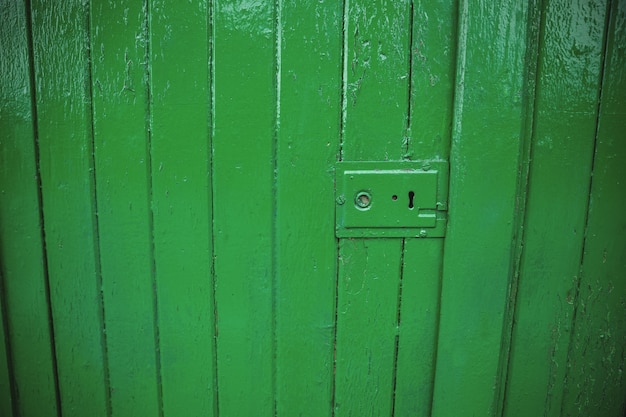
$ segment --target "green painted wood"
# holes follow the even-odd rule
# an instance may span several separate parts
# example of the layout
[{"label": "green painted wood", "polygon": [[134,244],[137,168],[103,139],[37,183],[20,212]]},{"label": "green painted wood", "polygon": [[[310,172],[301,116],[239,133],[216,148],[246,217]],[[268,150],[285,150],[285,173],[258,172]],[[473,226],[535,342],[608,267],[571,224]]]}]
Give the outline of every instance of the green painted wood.
[{"label": "green painted wood", "polygon": [[512,246],[514,234],[512,218],[515,212],[517,175],[523,141],[524,113],[523,102],[528,21],[528,3],[504,0],[474,2],[462,1],[459,5],[457,64],[452,142],[448,229],[445,246],[440,323],[432,416],[453,416],[461,410],[464,415],[494,415],[498,401],[501,346],[510,277]]},{"label": "green painted wood", "polygon": [[118,1],[114,3],[100,1],[92,3],[91,16],[91,49],[96,189],[101,258],[105,320],[111,396],[112,416],[145,415],[159,416],[161,406],[157,339],[155,318],[154,267],[152,233],[150,148],[148,78],[148,46],[149,38],[146,3]]},{"label": "green painted wood", "polygon": [[411,86],[408,139],[407,143],[408,155],[411,159],[426,159],[445,160],[449,159],[452,124],[456,56],[457,24],[458,4],[452,0],[442,1],[417,0],[413,2],[411,50]]},{"label": "green painted wood", "polygon": [[402,257],[402,239],[342,239],[340,247],[337,319],[335,416],[367,416],[392,415],[395,343],[397,331],[397,306]]},{"label": "green painted wood", "polygon": [[515,311],[519,284],[521,259],[524,246],[524,235],[527,203],[529,191],[531,151],[537,101],[536,97],[539,68],[539,52],[541,43],[543,15],[543,5],[542,0],[536,0],[529,5],[526,59],[527,71],[526,75],[525,90],[522,101],[526,112],[522,132],[523,140],[520,147],[519,168],[517,178],[517,193],[516,208],[513,217],[513,225],[514,235],[512,245],[512,255],[510,284],[505,314],[500,360],[499,381],[503,382],[498,384],[497,400],[494,409],[495,415],[503,415],[505,407],[508,374],[513,342],[513,330],[515,323]]},{"label": "green painted wood", "polygon": [[[12,396],[12,366],[10,352],[10,341],[8,335],[8,329],[5,310],[5,300],[0,295],[0,415],[7,416],[14,416],[14,402]],[[0,266],[0,292],[4,294],[2,271]]]},{"label": "green painted wood", "polygon": [[175,1],[155,0],[150,3],[150,45],[151,147],[154,221],[155,271],[158,302],[159,341],[163,395],[163,414],[167,416],[188,415],[216,415],[216,402],[213,295],[212,268],[210,148],[208,120],[211,100],[209,72],[208,17],[207,3],[180,3]]},{"label": "green painted wood", "polygon": [[[393,407],[399,288],[402,258],[402,239],[343,239],[340,241],[337,313],[335,396],[334,403],[336,416],[367,416],[390,415]],[[390,3],[379,1],[347,1],[344,9],[343,120],[341,159],[345,161],[374,161],[401,160],[406,153],[406,140],[409,86],[410,4],[406,1]]]},{"label": "green painted wood", "polygon": [[[449,154],[452,118],[455,66],[455,42],[456,4],[452,2],[417,1],[413,3],[410,68],[411,80],[407,142],[407,157],[419,160],[448,160]],[[430,416],[431,412],[441,286],[441,269],[443,253],[443,239],[407,239],[404,248],[399,319],[399,335],[397,350],[394,416]]]},{"label": "green painted wood", "polygon": [[516,416],[522,410],[529,415],[559,416],[566,372],[567,355],[572,324],[578,273],[583,242],[596,123],[597,104],[602,61],[605,6],[595,1],[580,2],[575,8],[567,1],[547,2],[543,14],[542,33],[530,171],[530,177],[515,318],[506,394],[505,415]]},{"label": "green painted wood", "polygon": [[335,283],[337,263],[337,245],[334,235],[334,178],[333,171],[338,153],[340,121],[340,72],[337,65],[341,62],[341,2],[314,2],[292,0],[282,2],[280,15],[281,33],[279,48],[280,56],[280,121],[277,140],[276,237],[277,252],[276,301],[276,402],[278,416],[331,416],[334,347]]},{"label": "green painted wood", "polygon": [[443,239],[407,239],[404,246],[402,286],[399,322],[399,333],[395,389],[394,416],[430,416],[435,368],[435,358],[438,326],[439,300],[441,289],[441,275]]},{"label": "green painted wood", "polygon": [[346,161],[369,160],[376,161],[399,160],[406,155],[406,143],[405,139],[407,125],[409,81],[409,45],[410,11],[409,2],[405,0],[391,4],[381,1],[367,1],[357,0],[346,2],[344,20],[343,117],[342,153],[341,159]]},{"label": "green painted wood", "polygon": [[[8,348],[11,355],[12,385],[15,414],[24,417],[44,415],[57,416],[56,379],[48,304],[46,262],[41,230],[40,203],[37,165],[36,134],[32,104],[31,67],[29,62],[28,15],[24,4],[19,2],[3,2],[0,11],[0,73],[2,77],[0,84],[0,271],[2,279],[3,314],[9,339]],[[0,398],[6,399],[12,395],[4,390]],[[3,404],[4,410],[10,405]]]},{"label": "green painted wood", "polygon": [[[59,380],[60,399],[64,416],[105,416],[108,409],[108,387],[104,340],[99,260],[95,211],[93,145],[91,128],[90,81],[88,39],[88,13],[81,1],[57,2],[33,1],[31,5],[36,88],[38,134],[49,282]],[[63,154],[63,163],[59,163],[59,154]]]},{"label": "green painted wood", "polygon": [[623,274],[626,269],[626,222],[623,217],[626,210],[626,145],[622,137],[626,127],[626,57],[623,52],[626,45],[626,3],[613,0],[611,4],[611,22],[608,28],[608,35],[601,100],[598,122],[589,211],[578,296],[576,301],[575,320],[571,348],[568,361],[567,384],[562,405],[562,416],[623,416],[626,398],[626,383],[623,375],[624,357],[623,353],[626,345],[626,281]]},{"label": "green painted wood", "polygon": [[213,166],[215,269],[216,301],[218,328],[217,353],[220,415],[269,416],[274,414],[274,275],[274,205],[275,155],[276,111],[275,12],[272,2],[256,3],[216,1],[213,8],[214,70]]},{"label": "green painted wood", "polygon": [[[481,415],[622,416],[625,396],[623,379],[624,309],[622,214],[625,210],[621,134],[624,129],[624,2],[560,1],[382,1],[310,2],[279,0],[269,3],[210,1],[183,4],[165,0],[54,3],[32,0],[32,39],[27,31],[30,9],[20,2],[3,1],[0,10],[0,271],[0,415],[77,415],[426,416]],[[337,161],[447,161],[452,151],[449,233],[445,239],[334,239],[334,173]],[[613,8],[603,82],[600,78],[607,3]],[[29,38],[34,41],[32,69],[29,64]]]}]

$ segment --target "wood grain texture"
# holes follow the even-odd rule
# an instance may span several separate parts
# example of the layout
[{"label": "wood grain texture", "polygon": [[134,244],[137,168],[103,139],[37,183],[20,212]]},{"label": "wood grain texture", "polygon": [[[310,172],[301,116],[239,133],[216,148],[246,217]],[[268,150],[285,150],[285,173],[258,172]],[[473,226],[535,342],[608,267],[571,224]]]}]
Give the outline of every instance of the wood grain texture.
[{"label": "wood grain texture", "polygon": [[449,160],[453,112],[453,102],[455,89],[457,21],[458,5],[454,0],[439,1],[419,0],[412,3],[412,31],[410,51],[410,75],[411,83],[407,143],[407,157],[416,160],[432,159]]},{"label": "wood grain texture", "polygon": [[[10,351],[10,347],[8,333],[8,324],[6,317],[5,300],[0,296],[0,414],[10,416],[14,415],[14,402],[12,392],[12,367]],[[3,285],[0,285],[0,289],[4,295]],[[0,273],[0,282],[3,282],[1,272]]]},{"label": "wood grain texture", "polygon": [[610,21],[607,29],[607,42],[597,128],[595,154],[583,259],[581,264],[579,291],[575,306],[575,318],[568,361],[566,384],[561,407],[563,416],[622,416],[625,410],[626,396],[626,384],[622,370],[624,366],[624,350],[626,346],[626,280],[623,275],[626,268],[626,222],[623,215],[626,211],[626,145],[622,139],[626,126],[626,58],[623,51],[626,46],[626,3],[614,0],[611,4]]},{"label": "wood grain texture", "polygon": [[222,415],[258,416],[274,416],[274,291],[274,205],[276,104],[275,12],[273,2],[256,3],[216,1],[214,11],[214,83],[215,93],[213,155],[215,274],[218,328],[217,351],[219,395],[219,410]]},{"label": "wood grain texture", "polygon": [[3,392],[3,398],[13,395],[14,407],[13,412],[24,417],[34,417],[43,414],[54,416],[58,415],[56,376],[53,341],[51,335],[45,251],[42,232],[41,205],[39,185],[36,126],[33,104],[34,87],[31,83],[31,72],[29,42],[29,13],[22,2],[4,2],[0,11],[2,19],[0,27],[0,104],[0,261],[5,319],[9,338],[8,348],[10,352],[12,376],[12,392]]},{"label": "wood grain texture", "polygon": [[106,2],[98,1],[91,4],[91,49],[96,185],[106,334],[111,396],[112,416],[143,415],[159,416],[161,408],[159,370],[157,365],[159,353],[155,322],[154,266],[153,249],[151,171],[150,163],[149,98],[147,87],[149,82],[148,29],[148,4],[129,1]]},{"label": "wood grain texture", "polygon": [[[623,417],[624,412],[625,285],[624,156],[626,2],[615,0],[459,0],[228,1],[108,0],[54,2],[9,0],[0,2],[0,416],[320,416],[324,417],[575,416]],[[419,163],[450,167],[450,196],[438,208],[449,224],[444,238],[336,238],[335,223],[337,163],[384,165],[388,160],[401,167]]]},{"label": "wood grain texture", "polygon": [[280,121],[277,133],[276,239],[277,250],[276,281],[276,393],[277,415],[286,417],[302,415],[331,416],[334,349],[335,285],[337,262],[337,245],[334,235],[334,167],[339,149],[340,111],[341,2],[312,2],[291,0],[281,2],[279,42],[276,49],[280,56],[280,71],[277,75],[277,81],[280,85]]},{"label": "wood grain texture", "polygon": [[[336,416],[367,416],[390,415],[393,407],[398,307],[402,258],[402,239],[342,239],[340,243],[337,298],[336,373],[334,406]],[[341,161],[374,161],[401,160],[406,152],[409,83],[410,5],[405,1],[391,3],[383,2],[350,1],[345,3],[344,17],[343,108]]]},{"label": "wood grain texture", "polygon": [[494,415],[498,398],[501,343],[509,285],[513,235],[512,220],[515,212],[517,192],[516,186],[525,113],[522,104],[526,71],[524,59],[526,50],[529,4],[513,1],[460,1],[454,114],[450,163],[451,169],[448,233],[446,237],[439,335],[432,416],[450,416],[461,410],[467,415]]},{"label": "wood grain texture", "polygon": [[[54,324],[56,356],[58,366],[60,399],[64,416],[80,416],[86,413],[95,416],[107,416],[109,405],[109,393],[103,322],[96,215],[91,110],[91,93],[89,59],[88,9],[80,1],[51,3],[43,1],[32,1],[32,9],[38,137],[51,308]],[[58,156],[63,155],[62,164]],[[75,34],[69,38],[66,33]]]},{"label": "wood grain texture", "polygon": [[150,92],[151,172],[153,196],[155,268],[158,314],[160,361],[162,378],[163,412],[164,416],[191,415],[216,416],[215,350],[214,346],[215,328],[212,271],[212,209],[211,194],[209,118],[211,97],[210,90],[208,27],[209,12],[207,2],[185,4],[167,0],[154,1],[150,4]]},{"label": "wood grain texture", "polygon": [[[449,156],[452,124],[456,51],[456,3],[449,1],[439,2],[417,1],[412,3],[410,61],[410,90],[406,142],[407,150],[406,157],[413,160],[448,160]],[[404,247],[399,314],[394,405],[394,416],[430,416],[432,407],[441,289],[441,277],[443,257],[443,239],[414,239],[406,239]]]},{"label": "wood grain texture", "polygon": [[335,416],[368,416],[391,415],[393,398],[394,360],[397,326],[397,304],[401,267],[402,239],[343,239],[340,246],[338,300],[337,313],[336,374]]},{"label": "wood grain texture", "polygon": [[[605,6],[593,1],[579,2],[576,8],[566,1],[547,2],[544,9],[538,72],[529,184],[515,319],[506,396],[505,415],[516,416],[521,408],[531,415],[559,416],[567,366],[567,357],[571,331],[588,201],[602,63]],[[574,29],[584,25],[586,32]]]},{"label": "wood grain texture", "polygon": [[396,369],[394,416],[429,416],[431,412],[438,328],[441,286],[443,239],[425,239],[413,238],[406,240],[404,248],[402,286],[400,310]]}]

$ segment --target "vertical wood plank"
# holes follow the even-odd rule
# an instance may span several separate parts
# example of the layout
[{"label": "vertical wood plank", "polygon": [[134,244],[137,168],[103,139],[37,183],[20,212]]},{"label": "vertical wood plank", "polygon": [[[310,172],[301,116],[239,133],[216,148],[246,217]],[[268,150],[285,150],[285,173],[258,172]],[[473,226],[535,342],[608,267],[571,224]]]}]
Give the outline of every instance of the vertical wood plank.
[{"label": "vertical wood plank", "polygon": [[154,262],[152,250],[152,231],[149,140],[149,98],[147,90],[149,57],[148,52],[147,2],[120,1],[110,2],[101,0],[93,2],[91,12],[92,85],[98,218],[101,249],[101,261],[111,396],[112,416],[145,415],[160,415],[160,403],[157,361],[158,348],[155,322],[154,281]]},{"label": "vertical wood plank", "polygon": [[93,169],[93,150],[91,122],[88,26],[88,11],[81,1],[58,2],[32,1],[34,53],[41,178],[50,291],[59,379],[60,399],[64,416],[107,416],[108,402],[108,382],[105,368],[106,364],[102,315],[101,288],[97,240]]},{"label": "vertical wood plank", "polygon": [[151,118],[151,144],[153,195],[155,261],[163,399],[163,414],[167,416],[188,415],[214,416],[215,408],[214,331],[212,266],[211,211],[209,165],[210,148],[208,123],[210,100],[208,25],[207,2],[182,3],[168,0],[153,0],[150,7]]},{"label": "vertical wood plank", "polygon": [[23,417],[38,416],[42,414],[53,416],[58,414],[55,381],[55,372],[49,316],[44,249],[43,245],[37,163],[36,134],[31,96],[34,92],[31,83],[31,72],[28,35],[29,26],[26,5],[22,2],[3,2],[0,12],[2,23],[0,27],[0,72],[2,78],[0,85],[0,182],[0,274],[3,280],[3,297],[12,363],[15,413]]},{"label": "vertical wood plank", "polygon": [[454,120],[452,139],[448,234],[446,238],[441,304],[440,323],[432,416],[456,415],[461,410],[464,415],[494,415],[497,406],[502,333],[509,285],[513,235],[512,218],[515,212],[517,179],[524,122],[523,102],[528,18],[528,4],[511,0],[460,2]]},{"label": "vertical wood plank", "polygon": [[526,415],[560,416],[578,275],[583,242],[596,123],[598,95],[602,65],[605,6],[598,1],[578,1],[574,6],[571,1],[550,1],[546,3],[542,33],[530,171],[530,181],[527,199],[523,246],[506,395],[505,415],[516,416],[523,410]]},{"label": "vertical wood plank", "polygon": [[[10,351],[10,342],[8,336],[8,329],[6,317],[6,311],[4,295],[4,283],[2,275],[2,270],[0,267],[0,415],[7,416],[13,416],[15,408],[12,396],[13,390],[13,382],[12,367]],[[2,255],[0,251],[0,260]],[[0,95],[1,98],[5,95]]]},{"label": "vertical wood plank", "polygon": [[221,415],[256,416],[274,416],[274,318],[273,314],[274,266],[273,232],[274,228],[274,142],[276,115],[275,11],[273,2],[220,1],[215,1],[214,28],[214,80],[215,96],[213,154],[214,226],[216,298],[218,322],[218,363],[219,409]]},{"label": "vertical wood plank", "polygon": [[452,127],[456,52],[456,38],[458,5],[456,1],[450,0],[442,1],[416,0],[413,4],[411,50],[411,87],[408,144],[408,156],[413,159],[425,159],[448,160]]},{"label": "vertical wood plank", "polygon": [[[411,83],[407,140],[407,158],[419,160],[448,160],[449,154],[452,118],[455,66],[455,41],[456,3],[452,1],[441,2],[415,1],[413,5],[410,67]],[[439,319],[439,300],[441,289],[441,270],[443,250],[443,239],[406,239],[404,250],[402,284],[400,305],[398,351],[397,355],[394,412],[394,416],[430,416],[431,412],[437,338]]]},{"label": "vertical wood plank", "polygon": [[405,139],[407,125],[409,80],[409,35],[410,9],[408,0],[403,0],[392,4],[382,1],[346,0],[344,22],[344,107],[342,160],[350,161],[367,160],[381,161],[392,160],[401,160],[406,154],[406,143]]},{"label": "vertical wood plank", "polygon": [[393,388],[395,341],[397,330],[397,305],[399,278],[401,269],[402,239],[343,239],[340,246],[337,327],[335,416],[368,416],[391,415],[393,396]]},{"label": "vertical wood plank", "polygon": [[623,372],[626,341],[626,280],[624,276],[626,269],[626,223],[624,216],[626,209],[626,144],[622,138],[626,127],[626,57],[624,53],[626,46],[626,4],[621,1],[612,1],[611,20],[609,27],[594,161],[589,213],[579,289],[576,306],[572,343],[568,361],[567,384],[563,399],[562,416],[622,416],[625,410],[626,388]]},{"label": "vertical wood plank", "polygon": [[341,2],[312,2],[296,0],[287,0],[282,3],[280,43],[281,69],[278,75],[280,84],[280,122],[278,134],[277,155],[278,184],[277,189],[277,306],[277,415],[286,417],[303,415],[330,416],[332,412],[331,403],[333,371],[335,300],[335,283],[337,263],[337,245],[334,235],[334,180],[333,169],[338,153],[340,121]]},{"label": "vertical wood plank", "polygon": [[[398,294],[401,270],[402,239],[345,239],[340,242],[339,273],[337,291],[336,377],[334,405],[336,416],[367,416],[390,415],[392,410],[394,382],[395,347],[397,334]],[[400,160],[406,155],[406,143],[409,83],[410,9],[408,1],[393,2],[356,0],[345,2],[344,13],[343,114],[342,159],[347,161]]]},{"label": "vertical wood plank", "polygon": [[441,289],[441,279],[443,240],[439,238],[427,239],[406,239],[404,250],[401,305],[400,310],[398,350],[395,390],[394,416],[430,416],[435,368],[435,358],[438,326],[439,300]]}]

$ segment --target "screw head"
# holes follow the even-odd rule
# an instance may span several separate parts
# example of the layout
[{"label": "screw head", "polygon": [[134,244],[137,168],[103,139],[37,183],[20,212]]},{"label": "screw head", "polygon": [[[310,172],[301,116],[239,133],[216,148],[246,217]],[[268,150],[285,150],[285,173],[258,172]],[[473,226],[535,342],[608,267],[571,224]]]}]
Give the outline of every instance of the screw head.
[{"label": "screw head", "polygon": [[342,195],[338,195],[336,199],[336,203],[339,205],[341,205],[345,204],[346,200],[344,196]]}]

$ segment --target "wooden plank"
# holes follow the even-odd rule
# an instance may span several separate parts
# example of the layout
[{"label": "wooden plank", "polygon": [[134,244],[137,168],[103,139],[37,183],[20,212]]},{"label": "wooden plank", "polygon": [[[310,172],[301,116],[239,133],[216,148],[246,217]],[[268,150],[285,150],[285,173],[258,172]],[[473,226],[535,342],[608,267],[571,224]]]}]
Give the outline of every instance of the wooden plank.
[{"label": "wooden plank", "polygon": [[390,4],[381,0],[373,1],[356,0],[347,2],[344,18],[344,107],[342,160],[350,161],[365,160],[383,161],[390,160],[399,160],[406,155],[406,143],[405,138],[407,125],[409,80],[409,35],[410,9],[408,0],[404,0]]},{"label": "wooden plank", "polygon": [[278,131],[277,164],[278,170],[276,228],[277,258],[276,304],[277,348],[277,415],[286,417],[303,415],[330,416],[332,412],[331,403],[333,373],[335,301],[335,282],[337,263],[337,245],[334,235],[334,167],[338,152],[340,123],[340,73],[336,67],[341,61],[341,2],[326,3],[291,0],[282,3],[280,57],[280,126]]},{"label": "wooden plank", "polygon": [[575,7],[564,0],[548,2],[544,10],[532,148],[522,255],[506,395],[505,415],[516,416],[522,410],[525,415],[560,416],[578,273],[583,242],[595,132],[598,95],[602,61],[605,6],[591,0],[577,3]]},{"label": "wooden plank", "polygon": [[427,0],[416,0],[413,5],[411,51],[411,86],[408,141],[408,157],[415,159],[426,159],[445,160],[449,159],[453,112],[453,106],[456,53],[456,34],[457,4],[453,0],[434,2]]},{"label": "wooden plank", "polygon": [[219,409],[221,415],[268,416],[274,415],[274,267],[273,235],[274,231],[274,146],[276,103],[275,20],[273,2],[259,3],[216,1],[213,15],[214,63],[214,132],[213,147],[214,237],[216,294],[218,325],[217,359],[218,363]]},{"label": "wooden plank", "polygon": [[464,415],[494,415],[498,400],[502,332],[504,325],[512,259],[513,221],[516,205],[517,184],[525,113],[522,101],[526,74],[525,59],[528,23],[528,3],[509,0],[482,3],[463,1],[459,3],[457,65],[452,142],[450,166],[449,222],[445,245],[440,323],[432,416],[457,415],[461,409]]},{"label": "wooden plank", "polygon": [[[14,416],[13,385],[12,380],[13,380],[10,350],[10,341],[8,337],[8,323],[6,319],[6,310],[4,296],[5,295],[1,265],[0,268],[0,415],[7,416]],[[0,97],[5,97],[1,93]],[[4,56],[2,53],[0,56]]]},{"label": "wooden plank", "polygon": [[168,0],[155,0],[150,3],[151,65],[151,143],[156,284],[158,299],[158,315],[164,415],[215,415],[216,395],[214,360],[214,341],[213,286],[211,276],[212,257],[211,224],[209,118],[210,94],[207,2],[184,3]]},{"label": "wooden plank", "polygon": [[[340,240],[340,262],[337,291],[336,377],[334,405],[336,416],[368,416],[391,415],[393,402],[395,354],[402,247],[402,239]],[[389,160],[401,160],[407,153],[406,143],[409,83],[410,2],[358,1],[346,2],[344,14],[343,123],[341,159],[346,161]]]},{"label": "wooden plank", "polygon": [[[407,158],[419,160],[448,160],[452,120],[455,65],[455,32],[456,6],[454,2],[415,1],[413,5],[410,67],[411,83],[407,140]],[[439,319],[439,300],[441,289],[441,269],[443,254],[443,239],[406,239],[403,260],[400,307],[398,348],[396,370],[394,416],[430,416],[434,381],[436,347]]]},{"label": "wooden plank", "polygon": [[152,250],[152,228],[149,141],[149,98],[146,86],[149,81],[147,67],[149,63],[148,50],[147,3],[128,1],[107,2],[98,0],[91,5],[91,32],[93,108],[98,218],[100,235],[101,261],[111,396],[112,416],[145,415],[159,415],[160,408],[157,332],[155,320],[154,279],[154,260]]},{"label": "wooden plank", "polygon": [[337,324],[335,416],[368,416],[391,415],[393,396],[393,389],[395,342],[397,331],[397,306],[399,277],[401,266],[402,239],[343,239],[340,246]]},{"label": "wooden plank", "polygon": [[46,415],[57,416],[56,380],[48,305],[47,280],[43,242],[38,178],[36,141],[34,119],[31,97],[32,92],[29,41],[29,15],[22,2],[4,2],[1,9],[2,21],[0,28],[0,73],[3,77],[0,85],[0,179],[0,274],[3,280],[3,298],[11,356],[13,377],[13,391],[18,397],[14,399],[14,413],[24,417]]},{"label": "wooden plank", "polygon": [[626,281],[623,276],[626,271],[626,221],[623,216],[626,211],[626,144],[622,138],[626,127],[626,76],[624,72],[626,57],[623,52],[626,45],[626,31],[623,24],[626,19],[626,3],[619,1],[611,1],[611,21],[609,27],[594,161],[589,213],[579,289],[576,305],[575,320],[571,348],[568,361],[567,384],[563,400],[562,415],[573,416],[622,416],[625,410],[626,392],[626,383],[623,376],[624,358],[623,352],[626,345]]},{"label": "wooden plank", "polygon": [[415,239],[407,239],[404,246],[401,308],[399,322],[399,332],[394,411],[394,416],[430,416],[433,390],[433,380],[435,372],[435,358],[438,326],[439,300],[441,289],[441,278],[443,239]]},{"label": "wooden plank", "polygon": [[93,167],[93,147],[91,127],[90,82],[88,40],[88,10],[81,1],[59,2],[33,1],[33,38],[41,176],[49,282],[59,380],[60,399],[64,416],[106,416],[108,405],[108,383],[106,370],[99,261],[95,207]]}]

